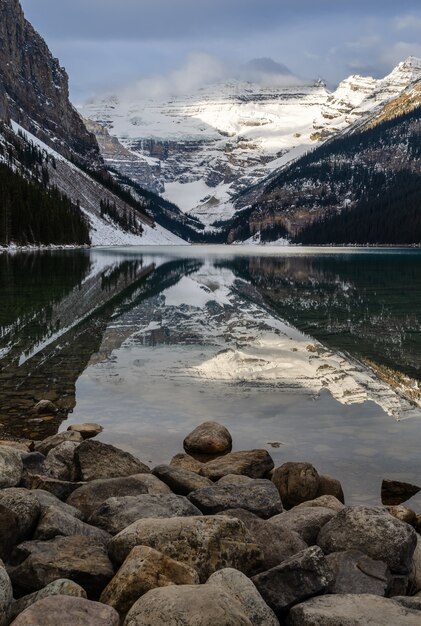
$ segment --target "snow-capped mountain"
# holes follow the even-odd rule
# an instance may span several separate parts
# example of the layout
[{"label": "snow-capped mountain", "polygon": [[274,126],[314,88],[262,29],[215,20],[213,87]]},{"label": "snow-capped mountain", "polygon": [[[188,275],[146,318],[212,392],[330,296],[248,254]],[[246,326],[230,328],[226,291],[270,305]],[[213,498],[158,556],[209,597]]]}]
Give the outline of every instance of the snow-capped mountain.
[{"label": "snow-capped mountain", "polygon": [[307,152],[329,138],[361,120],[421,78],[421,60],[412,57],[401,63],[382,80],[354,75],[341,82],[335,91],[331,92],[322,81],[304,82],[285,74],[282,85],[270,86],[238,79],[201,88],[191,95],[153,99],[132,89],[91,101],[79,108],[82,114],[106,128],[110,135],[117,138],[127,152],[110,149],[110,141],[104,141],[101,131],[97,136],[105,161],[143,185],[160,192],[167,198],[208,224],[230,218],[235,211],[231,199],[241,191],[264,179],[274,171]]}]

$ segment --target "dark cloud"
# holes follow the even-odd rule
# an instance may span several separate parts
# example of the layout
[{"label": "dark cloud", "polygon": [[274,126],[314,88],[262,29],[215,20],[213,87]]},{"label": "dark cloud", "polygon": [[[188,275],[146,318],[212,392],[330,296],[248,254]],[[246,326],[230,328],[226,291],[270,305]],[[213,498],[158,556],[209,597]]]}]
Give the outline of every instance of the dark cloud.
[{"label": "dark cloud", "polygon": [[379,76],[390,70],[394,64],[409,54],[420,55],[421,9],[419,0],[345,0],[59,0],[21,0],[27,17],[46,39],[52,49],[69,71],[73,96],[77,98],[127,82],[172,73],[184,64],[191,53],[215,56],[221,64],[243,64],[253,58],[272,58],[303,78],[324,77],[333,84],[351,72],[369,73]]}]

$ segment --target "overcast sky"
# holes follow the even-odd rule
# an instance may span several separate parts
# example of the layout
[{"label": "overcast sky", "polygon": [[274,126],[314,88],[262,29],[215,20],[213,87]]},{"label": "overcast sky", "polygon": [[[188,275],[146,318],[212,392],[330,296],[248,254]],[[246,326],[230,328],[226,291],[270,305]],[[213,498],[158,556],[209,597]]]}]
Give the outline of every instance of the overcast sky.
[{"label": "overcast sky", "polygon": [[254,58],[269,57],[287,66],[294,74],[304,79],[322,77],[333,85],[352,73],[370,74],[379,77],[385,75],[400,61],[410,55],[421,56],[421,0],[108,0],[21,0],[27,17],[46,40],[51,49],[68,71],[73,100],[79,102],[95,94],[108,92],[133,81],[160,76],[191,77],[193,65],[195,80],[203,68],[204,80],[212,80],[229,74],[236,67]]}]

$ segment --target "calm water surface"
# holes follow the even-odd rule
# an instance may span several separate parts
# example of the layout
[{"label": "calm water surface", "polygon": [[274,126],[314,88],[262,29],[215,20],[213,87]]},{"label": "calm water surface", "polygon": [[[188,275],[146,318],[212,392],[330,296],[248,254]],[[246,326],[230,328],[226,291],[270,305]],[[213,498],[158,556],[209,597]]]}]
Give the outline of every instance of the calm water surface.
[{"label": "calm water surface", "polygon": [[[421,251],[413,250],[260,249],[223,247],[141,248],[0,254],[0,421],[7,436],[45,437],[75,421],[98,421],[106,427],[101,439],[119,445],[152,463],[167,462],[181,447],[183,436],[199,423],[210,418],[223,422],[232,430],[236,449],[266,446],[278,464],[288,460],[307,460],[343,481],[348,502],[378,501],[382,477],[421,482],[421,414],[418,410],[404,411],[400,420],[385,411],[383,399],[347,404],[334,398],[327,387],[316,393],[291,376],[284,383],[265,365],[267,377],[241,378],[240,367],[259,368],[268,357],[266,338],[283,332],[282,320],[288,324],[292,344],[303,332],[310,347],[318,340],[334,354],[345,354],[396,381],[403,380],[416,401],[421,373]],[[223,360],[227,352],[243,354],[253,342],[254,358],[230,362],[229,377],[217,376],[211,367],[216,353]],[[40,398],[51,398],[62,410],[56,418],[41,420],[30,412]]]}]

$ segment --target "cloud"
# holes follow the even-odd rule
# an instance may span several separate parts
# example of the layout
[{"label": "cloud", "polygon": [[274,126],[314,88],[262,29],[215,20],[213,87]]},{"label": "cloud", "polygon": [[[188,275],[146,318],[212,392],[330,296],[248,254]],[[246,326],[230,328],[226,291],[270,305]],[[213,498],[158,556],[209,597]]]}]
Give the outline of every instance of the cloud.
[{"label": "cloud", "polygon": [[421,17],[413,15],[406,15],[395,18],[395,26],[398,31],[411,30],[421,30]]}]

